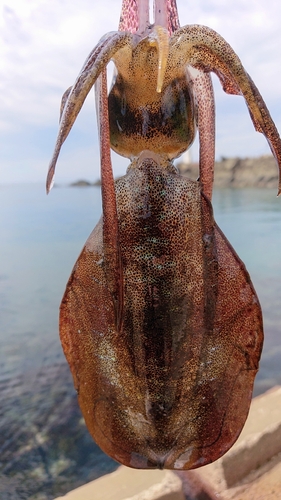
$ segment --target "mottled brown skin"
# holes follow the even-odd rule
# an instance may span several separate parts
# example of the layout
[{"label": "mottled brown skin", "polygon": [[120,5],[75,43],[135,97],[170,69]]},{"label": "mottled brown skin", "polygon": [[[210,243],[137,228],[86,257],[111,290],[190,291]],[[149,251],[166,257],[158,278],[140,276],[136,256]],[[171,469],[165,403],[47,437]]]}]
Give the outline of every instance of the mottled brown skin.
[{"label": "mottled brown skin", "polygon": [[[128,98],[128,88],[131,82],[127,81],[119,74],[116,82],[109,95],[110,139],[112,149],[126,157],[137,157],[144,150],[149,150],[162,155],[166,155],[170,159],[177,157],[186,150],[186,145],[191,145],[195,135],[195,113],[193,100],[190,90],[190,83],[185,75],[181,75],[165,85],[161,93],[156,94],[156,85],[155,70],[153,79],[149,79],[149,70],[143,79],[149,82],[140,80],[136,88],[131,90],[135,99]],[[150,102],[143,106],[139,104],[138,95],[142,93],[143,86],[149,87],[149,95],[154,97]]]},{"label": "mottled brown skin", "polygon": [[[245,267],[214,221],[211,203],[214,162],[214,102],[210,71],[217,73],[226,92],[244,96],[256,129],[266,136],[281,169],[281,140],[260,94],[231,47],[213,30],[198,25],[179,27],[175,0],[155,0],[155,27],[148,24],[148,0],[123,0],[119,31],[105,35],[88,57],[74,85],[63,95],[59,133],[47,180],[47,190],[50,189],[59,152],[91,87],[97,84],[101,155],[101,174],[103,215],[87,242],[74,268],[61,304],[60,325],[61,342],[72,372],[80,406],[90,433],[107,454],[129,467],[147,468],[192,469],[213,461],[225,453],[239,436],[247,415],[263,342],[262,317],[259,303]],[[192,144],[197,124],[199,131],[200,149],[199,182],[194,182],[179,175],[171,161]],[[131,160],[127,174],[114,184],[109,147]],[[111,59],[116,65],[117,75],[108,98],[105,68]]]},{"label": "mottled brown skin", "polygon": [[211,462],[223,454],[237,438],[246,419],[263,339],[261,312],[258,300],[245,267],[215,223],[210,202],[200,193],[200,185],[180,176],[170,164],[164,167],[149,159],[131,167],[126,175],[116,183],[119,232],[124,282],[124,298],[123,327],[119,332],[116,328],[114,312],[103,263],[102,221],[95,229],[88,240],[76,264],[61,305],[60,327],[62,344],[74,378],[80,404],[88,429],[96,441],[108,455],[130,467],[190,469]]}]

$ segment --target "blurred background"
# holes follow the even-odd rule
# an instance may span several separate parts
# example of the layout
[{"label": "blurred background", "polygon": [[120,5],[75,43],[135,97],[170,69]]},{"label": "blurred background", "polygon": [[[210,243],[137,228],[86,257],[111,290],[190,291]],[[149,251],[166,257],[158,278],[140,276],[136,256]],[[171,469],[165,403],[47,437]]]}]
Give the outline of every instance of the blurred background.
[{"label": "blurred background", "polygon": [[[1,7],[0,82],[1,95],[0,136],[1,183],[22,182],[43,182],[56,137],[61,96],[66,89],[73,84],[87,56],[102,36],[107,32],[117,30],[122,0],[109,0],[102,2],[95,0],[82,0],[78,3],[70,0],[0,0]],[[215,29],[224,37],[236,52],[259,89],[279,130],[281,126],[280,50],[281,44],[280,20],[281,6],[277,0],[240,0],[226,3],[222,0],[177,0],[181,25],[190,24],[203,24]],[[261,134],[255,132],[242,97],[223,94],[216,76],[214,79],[216,93],[217,115],[216,158],[236,156],[258,156],[269,152],[266,141]],[[99,176],[99,158],[96,121],[94,107],[94,93],[91,92],[62,151],[56,176],[57,183],[74,181],[81,176],[95,181]],[[114,154],[114,166],[116,175],[121,175],[128,162]],[[192,159],[197,160],[197,144],[192,149]]]},{"label": "blurred background", "polygon": [[[0,0],[1,9],[0,30],[0,82],[1,94],[0,109],[0,406],[0,499],[23,499],[40,500],[51,499],[87,481],[113,470],[118,465],[103,454],[89,436],[78,408],[71,378],[60,345],[58,334],[58,314],[60,301],[72,268],[88,236],[101,215],[100,187],[69,187],[70,183],[82,178],[94,183],[99,177],[99,155],[93,91],[89,96],[62,151],[58,164],[56,178],[57,186],[47,198],[44,186],[46,173],[56,137],[61,95],[74,81],[86,57],[103,34],[117,29],[121,1],[82,0],[78,3],[68,0]],[[265,332],[265,346],[255,389],[256,395],[281,382],[280,365],[281,276],[280,247],[281,200],[276,197],[276,189],[215,189],[214,210],[216,220],[248,268],[263,308]],[[189,2],[177,0],[181,24],[204,24],[218,31],[230,44],[237,53],[262,94],[277,126],[281,130],[280,48],[281,44],[280,20],[281,4],[274,0],[237,1],[227,5],[222,0]],[[263,136],[255,132],[242,97],[225,95],[214,77],[217,108],[217,158],[252,157],[269,154],[269,148]],[[114,172],[117,177],[125,173],[129,161],[113,155]],[[196,140],[191,150],[191,160],[198,160],[198,144]]]}]

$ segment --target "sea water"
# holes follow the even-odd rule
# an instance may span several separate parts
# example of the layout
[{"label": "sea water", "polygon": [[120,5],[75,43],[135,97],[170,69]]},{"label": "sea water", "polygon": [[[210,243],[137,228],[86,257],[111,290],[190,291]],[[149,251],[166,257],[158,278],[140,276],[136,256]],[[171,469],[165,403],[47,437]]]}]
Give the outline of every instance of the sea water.
[{"label": "sea water", "polygon": [[[116,464],[105,457],[92,442],[82,424],[68,368],[65,362],[58,336],[58,314],[60,301],[73,266],[87,238],[101,215],[100,188],[56,187],[47,198],[42,185],[5,185],[0,187],[0,396],[0,450],[2,462],[0,466],[0,493],[13,488],[13,498],[37,498],[33,487],[36,483],[41,498],[51,499],[84,482],[115,468]],[[280,362],[281,356],[281,339],[280,335],[281,315],[281,201],[273,190],[247,189],[239,190],[224,189],[215,191],[213,202],[215,219],[248,269],[262,306],[264,319],[265,341],[260,367],[255,386],[255,395],[281,382]],[[10,486],[4,485],[8,477]],[[72,442],[68,442],[71,433]]]}]

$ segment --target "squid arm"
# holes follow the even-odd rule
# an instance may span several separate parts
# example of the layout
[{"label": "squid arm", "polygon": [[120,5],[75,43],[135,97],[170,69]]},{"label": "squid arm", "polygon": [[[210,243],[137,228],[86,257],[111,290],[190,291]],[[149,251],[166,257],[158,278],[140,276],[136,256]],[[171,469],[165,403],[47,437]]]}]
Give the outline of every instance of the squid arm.
[{"label": "squid arm", "polygon": [[[123,0],[118,31],[127,31],[133,33],[139,32],[140,33],[144,33],[150,24],[149,15],[149,0]],[[155,26],[161,26],[167,29],[170,36],[180,27],[178,14],[176,0],[154,0],[154,22]]]},{"label": "squid arm", "polygon": [[243,67],[239,58],[227,42],[217,33],[208,27],[196,25],[191,25],[179,29],[173,36],[171,40],[172,52],[175,57],[180,59],[182,65],[188,64],[203,71],[208,72],[212,71],[217,74],[222,84],[224,91],[228,93],[241,94],[244,96],[253,123],[256,130],[264,134],[268,142],[272,152],[279,166],[279,181],[278,196],[281,191],[281,142],[280,137],[274,123],[264,102],[257,88]]},{"label": "squid arm", "polygon": [[107,280],[107,285],[111,294],[113,301],[115,313],[115,323],[117,331],[121,331],[123,314],[123,272],[119,240],[118,220],[114,180],[110,152],[110,137],[107,94],[107,79],[106,68],[104,68],[96,83],[97,107],[97,112],[99,119],[100,156],[101,172],[101,186],[103,213],[103,251],[104,267]]},{"label": "squid arm", "polygon": [[52,186],[56,163],[60,152],[61,147],[67,137],[88,93],[96,81],[100,73],[107,65],[116,52],[127,46],[131,51],[132,43],[132,34],[120,32],[111,32],[104,36],[88,57],[72,88],[67,90],[63,97],[62,104],[62,110],[58,135],[53,156],[49,166],[46,184],[47,194]]},{"label": "squid arm", "polygon": [[194,68],[190,68],[189,72],[194,88],[194,93],[196,97],[197,119],[197,124],[199,135],[199,166],[200,182],[202,191],[211,201],[212,195],[213,184],[214,178],[215,148],[215,102],[212,82],[210,74]]}]

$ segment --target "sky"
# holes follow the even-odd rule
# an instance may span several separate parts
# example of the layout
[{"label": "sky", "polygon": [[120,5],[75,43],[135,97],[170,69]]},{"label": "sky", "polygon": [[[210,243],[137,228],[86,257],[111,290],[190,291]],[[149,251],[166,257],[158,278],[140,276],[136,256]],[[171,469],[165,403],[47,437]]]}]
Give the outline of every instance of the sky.
[{"label": "sky", "polygon": [[[62,94],[75,80],[87,56],[105,33],[117,30],[122,0],[0,0],[0,149],[0,184],[17,183],[44,182],[58,131],[58,113]],[[277,0],[237,0],[233,1],[217,0],[178,0],[178,8],[181,25],[192,24],[202,24],[213,28],[225,38],[239,56],[245,68],[258,87],[269,109],[277,127],[281,132],[281,2]],[[262,135],[255,132],[243,98],[224,94],[215,76],[214,79],[216,102],[216,157],[257,156],[270,153],[267,143]],[[81,112],[63,147],[57,165],[56,182],[63,184],[83,178],[94,182],[99,176],[99,152],[93,90],[89,95]],[[114,175],[125,173],[128,160],[113,154]],[[198,158],[198,140],[191,148],[191,156],[194,161]]]}]

